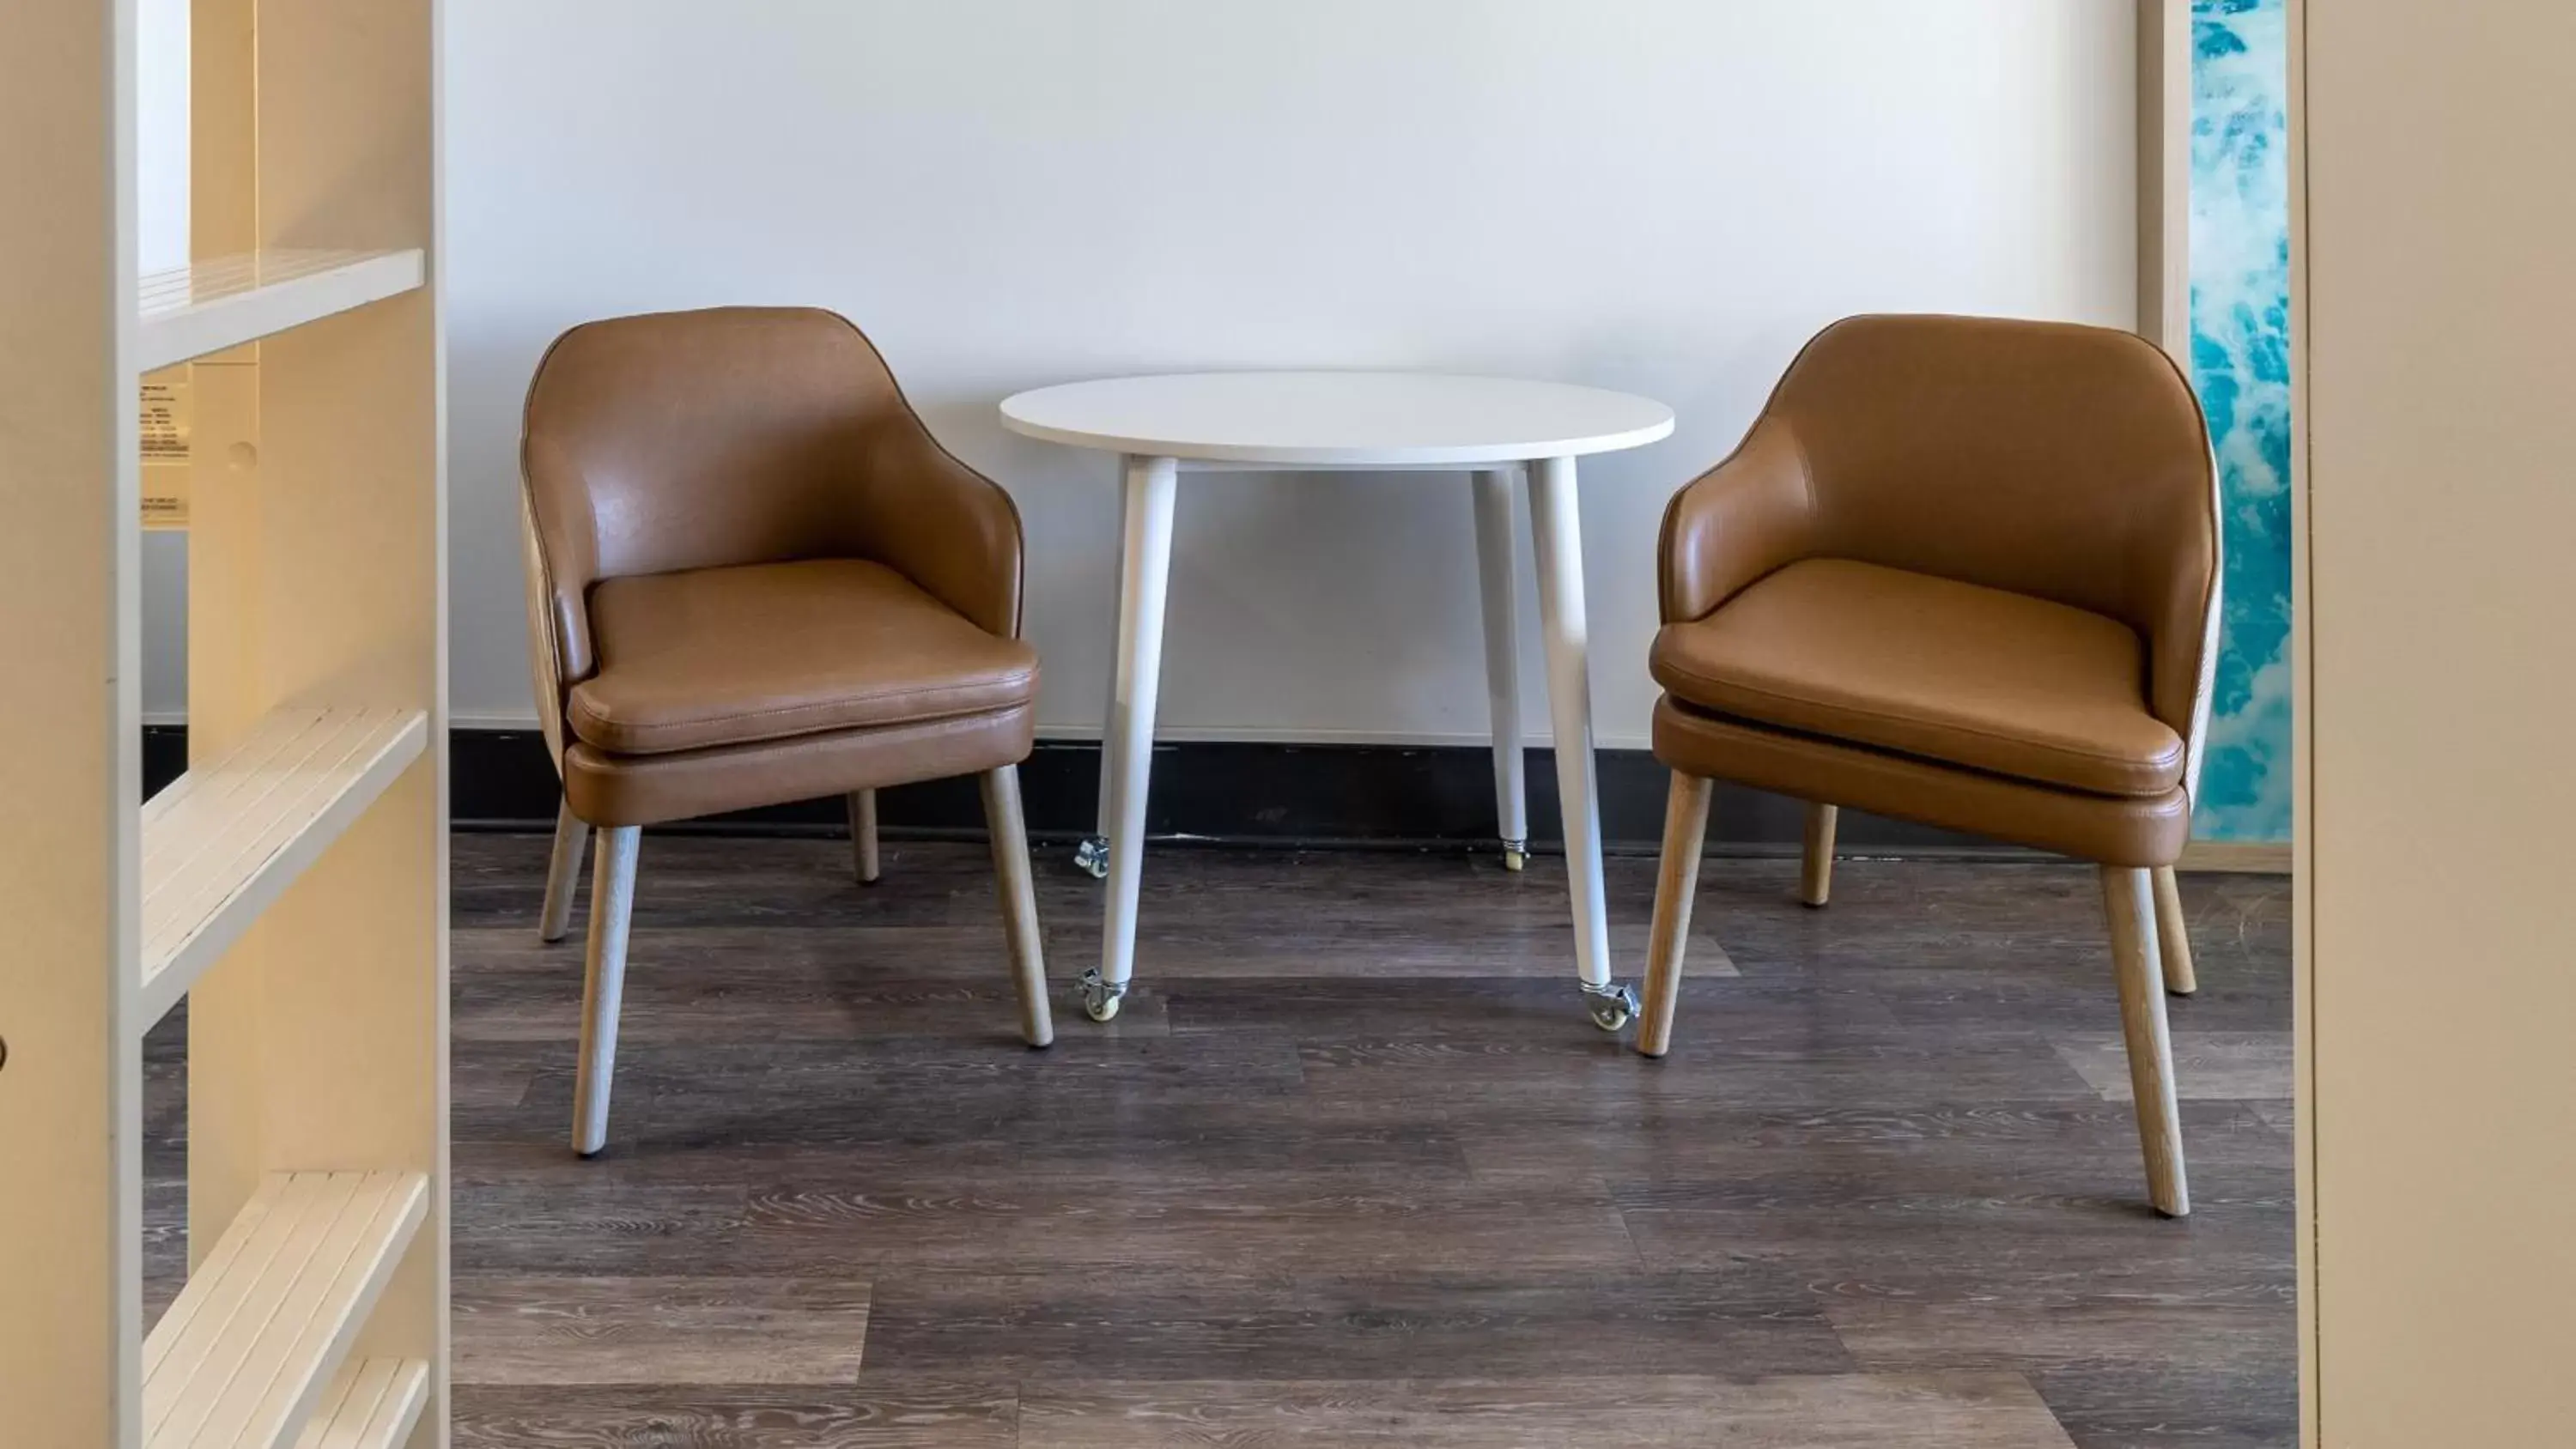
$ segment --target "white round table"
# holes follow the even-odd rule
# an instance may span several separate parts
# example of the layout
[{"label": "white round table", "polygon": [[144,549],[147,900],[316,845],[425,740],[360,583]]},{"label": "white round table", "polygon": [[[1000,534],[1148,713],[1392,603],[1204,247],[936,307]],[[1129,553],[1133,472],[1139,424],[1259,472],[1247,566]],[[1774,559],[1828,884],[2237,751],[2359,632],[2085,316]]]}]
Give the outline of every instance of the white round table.
[{"label": "white round table", "polygon": [[1086,1009],[1096,1021],[1113,1018],[1131,980],[1177,481],[1180,470],[1470,471],[1480,560],[1499,821],[1506,866],[1518,870],[1526,855],[1527,824],[1515,640],[1518,625],[1510,506],[1515,476],[1528,477],[1542,629],[1570,878],[1579,983],[1595,1023],[1615,1032],[1634,1014],[1634,993],[1610,974],[1594,769],[1575,459],[1642,446],[1671,435],[1671,409],[1645,398],[1576,386],[1492,378],[1373,372],[1240,372],[1125,378],[1047,388],[1013,396],[1000,405],[1005,426],[1025,436],[1124,455],[1125,518],[1118,652],[1104,745],[1099,831],[1077,858],[1110,882],[1101,964],[1082,978]]}]

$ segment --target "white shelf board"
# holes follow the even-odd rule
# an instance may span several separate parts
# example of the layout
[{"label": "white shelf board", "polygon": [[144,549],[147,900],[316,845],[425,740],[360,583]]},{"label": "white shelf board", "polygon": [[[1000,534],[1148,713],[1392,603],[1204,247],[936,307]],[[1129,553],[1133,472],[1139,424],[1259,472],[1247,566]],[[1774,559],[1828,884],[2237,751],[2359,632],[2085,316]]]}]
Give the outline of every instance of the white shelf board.
[{"label": "white shelf board", "polygon": [[428,1364],[420,1360],[371,1358],[347,1364],[322,1398],[321,1405],[296,1443],[296,1449],[398,1449],[406,1443],[427,1402]]},{"label": "white shelf board", "polygon": [[145,805],[142,816],[141,1003],[139,1031],[149,1030],[259,914],[357,818],[427,746],[427,720],[422,711],[381,708],[291,708],[274,712],[259,723],[242,745],[207,767],[192,770]]},{"label": "white shelf board", "polygon": [[425,253],[418,248],[388,251],[272,250],[211,259],[173,270],[145,275],[140,281],[136,371],[147,373],[237,346],[420,287],[425,277]]},{"label": "white shelf board", "polygon": [[357,1334],[426,1215],[430,1185],[425,1174],[405,1172],[272,1173],[220,1239],[147,1339],[143,1351],[143,1449],[296,1449]]}]

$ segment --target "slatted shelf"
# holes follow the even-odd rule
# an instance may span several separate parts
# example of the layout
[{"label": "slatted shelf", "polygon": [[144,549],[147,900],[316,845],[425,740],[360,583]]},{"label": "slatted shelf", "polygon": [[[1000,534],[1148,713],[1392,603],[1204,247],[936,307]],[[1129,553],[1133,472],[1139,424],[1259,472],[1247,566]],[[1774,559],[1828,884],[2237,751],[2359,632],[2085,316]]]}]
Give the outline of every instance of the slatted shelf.
[{"label": "slatted shelf", "polygon": [[270,250],[212,259],[141,278],[136,370],[149,372],[240,345],[421,287],[425,276],[424,252],[417,248],[385,251],[327,250]]},{"label": "slatted shelf", "polygon": [[296,1443],[296,1449],[395,1449],[406,1443],[427,1402],[428,1364],[420,1360],[372,1358],[347,1364],[323,1396],[320,1407]]},{"label": "slatted shelf", "polygon": [[143,1449],[298,1449],[310,1441],[298,1438],[326,1402],[348,1407],[327,1394],[355,1336],[426,1215],[430,1184],[424,1174],[399,1172],[272,1173],[228,1229],[146,1340],[143,1353]]},{"label": "slatted shelf", "polygon": [[271,713],[237,749],[205,768],[192,770],[145,805],[142,822],[141,1029],[149,1030],[243,931],[427,747],[427,717],[422,711],[381,708],[292,708]]}]

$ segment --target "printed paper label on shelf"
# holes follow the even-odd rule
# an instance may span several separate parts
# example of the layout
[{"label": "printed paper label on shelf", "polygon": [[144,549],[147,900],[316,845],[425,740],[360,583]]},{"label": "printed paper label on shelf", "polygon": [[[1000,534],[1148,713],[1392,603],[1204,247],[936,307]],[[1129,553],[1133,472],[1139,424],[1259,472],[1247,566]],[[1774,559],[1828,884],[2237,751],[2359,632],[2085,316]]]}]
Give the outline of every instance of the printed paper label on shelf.
[{"label": "printed paper label on shelf", "polygon": [[146,528],[181,529],[187,525],[193,418],[190,374],[184,366],[155,375],[141,384],[140,407],[142,522]]},{"label": "printed paper label on shelf", "polygon": [[189,383],[183,368],[142,383],[140,397],[142,457],[147,464],[188,463],[192,424]]}]

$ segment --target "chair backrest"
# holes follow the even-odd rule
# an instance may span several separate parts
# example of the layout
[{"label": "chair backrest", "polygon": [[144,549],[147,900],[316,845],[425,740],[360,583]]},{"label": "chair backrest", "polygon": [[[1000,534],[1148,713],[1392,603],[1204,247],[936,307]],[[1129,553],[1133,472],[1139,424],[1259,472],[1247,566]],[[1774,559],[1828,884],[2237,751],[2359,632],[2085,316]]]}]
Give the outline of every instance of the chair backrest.
[{"label": "chair backrest", "polygon": [[[845,319],[821,310],[728,308],[612,319],[581,325],[562,335],[541,363],[528,394],[523,447],[529,501],[541,543],[551,556],[586,558],[591,580],[684,569],[864,554],[850,464],[864,452],[857,441],[891,414],[909,412],[888,369],[867,339]],[[558,537],[585,528],[588,539]]]},{"label": "chair backrest", "polygon": [[[561,759],[563,691],[596,668],[586,603],[590,586],[609,578],[701,568],[837,557],[876,558],[901,524],[958,525],[954,512],[913,506],[923,469],[883,466],[890,445],[952,464],[920,424],[874,346],[847,320],[821,309],[725,308],[613,319],[576,326],[550,347],[529,388],[522,437],[523,517],[535,691],[548,744]],[[995,605],[980,611],[942,596],[987,626],[1016,631],[1018,574],[1015,551]],[[1012,549],[1018,525],[1005,499]],[[938,593],[943,577],[916,578]]]},{"label": "chair backrest", "polygon": [[1797,440],[1813,489],[1810,550],[2042,597],[2121,620],[2137,630],[2149,648],[2151,707],[2191,739],[2195,779],[2214,659],[2221,546],[2218,489],[2207,426],[2196,395],[2164,350],[2128,331],[2070,324],[1960,316],[1859,316],[1830,326],[1806,347],[1779,384],[1763,420],[1786,423]]},{"label": "chair backrest", "polygon": [[1835,324],[1811,342],[1779,384],[1768,413],[1792,425],[1814,482],[1814,547],[1821,552],[2042,597],[2118,618],[2153,638],[2171,621],[2160,614],[2176,573],[2213,578],[2220,544],[2209,437],[2196,397],[2163,350],[2129,332],[2068,324],[1940,316],[1864,316]]}]

